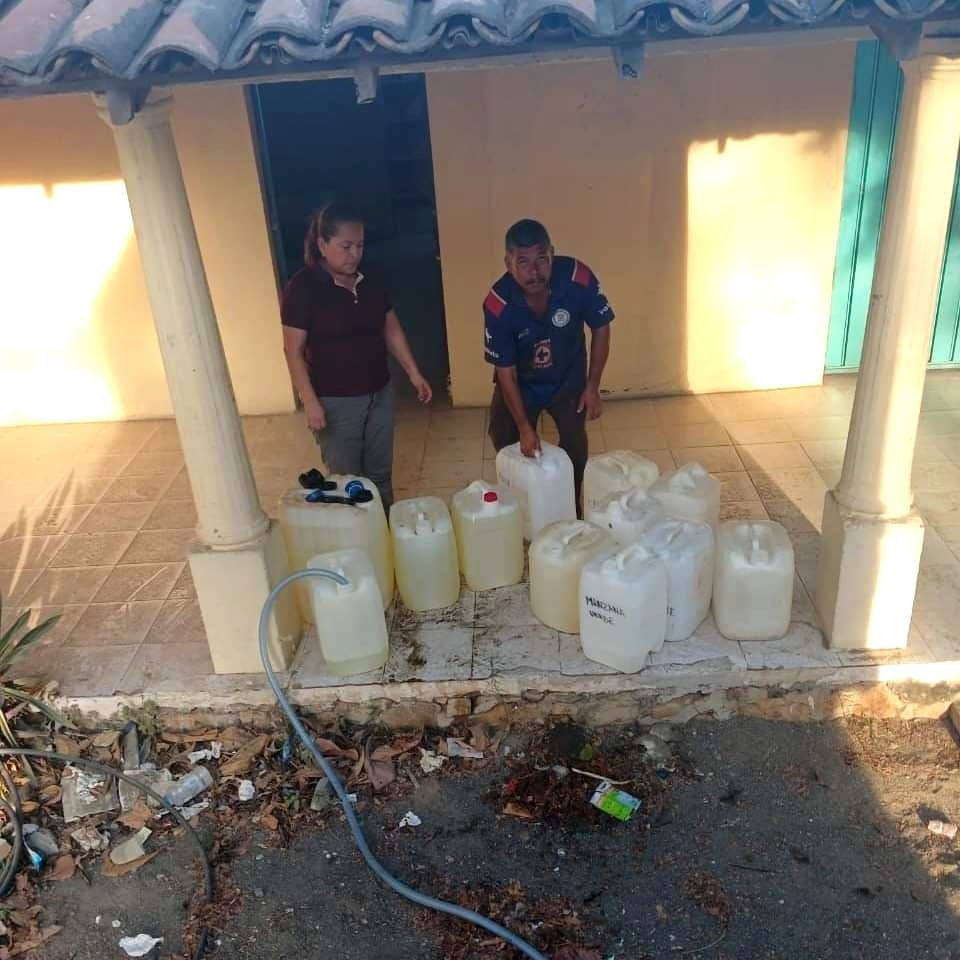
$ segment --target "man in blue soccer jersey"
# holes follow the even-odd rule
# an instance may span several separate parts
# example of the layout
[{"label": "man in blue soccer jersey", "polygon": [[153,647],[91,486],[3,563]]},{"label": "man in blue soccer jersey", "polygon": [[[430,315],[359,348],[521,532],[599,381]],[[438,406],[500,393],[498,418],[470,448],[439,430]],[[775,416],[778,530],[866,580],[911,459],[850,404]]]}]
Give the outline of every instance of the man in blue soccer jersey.
[{"label": "man in blue soccer jersey", "polygon": [[[541,412],[548,412],[557,426],[560,444],[573,462],[578,510],[583,473],[588,454],[585,420],[601,416],[600,381],[610,350],[610,323],[615,315],[590,268],[573,258],[555,255],[547,230],[540,222],[526,219],[513,224],[505,238],[507,272],[494,284],[483,304],[485,324],[485,357],[495,368],[495,387],[490,409],[489,435],[496,450],[519,441],[524,456],[535,456],[541,445],[536,426]],[[588,365],[585,325],[591,329]]]}]

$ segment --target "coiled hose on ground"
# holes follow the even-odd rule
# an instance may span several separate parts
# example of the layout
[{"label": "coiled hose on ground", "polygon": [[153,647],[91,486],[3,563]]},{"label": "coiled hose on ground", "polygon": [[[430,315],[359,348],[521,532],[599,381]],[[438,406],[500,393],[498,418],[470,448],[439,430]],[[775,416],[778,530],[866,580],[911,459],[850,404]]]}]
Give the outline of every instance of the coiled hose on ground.
[{"label": "coiled hose on ground", "polygon": [[[379,861],[370,849],[352,804],[335,771],[319,750],[283,692],[270,662],[268,648],[270,619],[277,597],[289,584],[311,577],[327,579],[342,585],[348,584],[344,577],[330,570],[310,568],[295,572],[282,580],[272,589],[263,606],[258,625],[259,651],[268,681],[281,708],[295,731],[329,781],[342,807],[355,842],[369,868],[389,888],[415,904],[447,914],[476,925],[504,941],[532,960],[549,960],[521,938],[495,922],[469,909],[431,897],[410,887],[392,875]],[[150,797],[172,815],[178,824],[185,828],[203,857],[205,894],[208,904],[213,902],[215,890],[214,870],[203,842],[198,833],[182,814],[159,794],[136,779],[114,768],[95,761],[56,752],[19,748],[0,748],[0,758],[9,756],[36,759],[84,768],[124,781]],[[12,828],[12,850],[0,874],[0,899],[6,895],[19,868],[24,846],[21,812],[18,791],[6,766],[0,761],[0,776],[8,796],[0,798],[0,809],[6,816]],[[206,951],[208,932],[205,927],[200,933],[194,952],[194,960],[200,960]]]},{"label": "coiled hose on ground", "polygon": [[521,938],[497,923],[469,909],[429,896],[410,887],[395,877],[383,866],[370,849],[354,808],[336,772],[320,751],[282,690],[270,662],[268,647],[271,614],[278,596],[292,583],[306,578],[323,578],[344,586],[349,583],[345,578],[331,570],[308,568],[292,573],[283,579],[272,589],[263,606],[259,622],[259,651],[267,679],[280,706],[298,736],[327,778],[342,807],[355,842],[370,870],[389,888],[414,904],[444,913],[473,924],[501,939],[532,960],[549,960]]}]

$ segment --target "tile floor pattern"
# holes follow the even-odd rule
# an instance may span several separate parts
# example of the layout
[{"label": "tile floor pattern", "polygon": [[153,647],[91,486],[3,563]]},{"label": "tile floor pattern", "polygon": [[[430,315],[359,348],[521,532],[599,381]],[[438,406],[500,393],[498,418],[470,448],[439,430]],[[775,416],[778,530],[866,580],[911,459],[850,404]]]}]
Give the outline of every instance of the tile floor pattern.
[{"label": "tile floor pattern", "polygon": [[[0,591],[4,600],[2,626],[9,626],[19,608],[33,607],[38,617],[61,613],[59,625],[18,669],[57,680],[69,696],[256,685],[257,679],[213,677],[195,593],[184,557],[197,520],[174,422],[163,421],[0,428],[0,454],[7,468],[0,482]],[[823,494],[838,479],[855,384],[853,376],[830,377],[822,387],[646,400],[607,401],[602,419],[589,427],[592,453],[626,447],[641,450],[664,470],[697,459],[722,481],[722,517],[771,517],[791,532],[798,560],[793,623],[789,637],[776,643],[754,644],[724,641],[708,619],[690,642],[669,645],[653,659],[651,676],[696,666],[705,670],[960,659],[960,643],[953,634],[960,608],[960,371],[936,371],[929,374],[913,471],[918,504],[930,524],[909,649],[892,655],[847,654],[824,650],[809,594],[816,568]],[[583,657],[576,637],[557,634],[534,620],[521,586],[489,595],[466,592],[455,609],[421,617],[399,609],[391,612],[392,654],[385,669],[352,682],[483,678],[502,673],[551,672],[575,677],[606,672]],[[395,476],[397,498],[432,493],[446,498],[479,475],[494,480],[494,453],[485,435],[484,409],[455,410],[436,404],[432,410],[403,409],[397,422]],[[317,450],[297,415],[245,417],[244,426],[258,489],[268,513],[301,470],[318,462]],[[325,674],[314,644],[305,643],[292,678],[302,687],[343,683]],[[543,435],[556,438],[548,422]]]}]

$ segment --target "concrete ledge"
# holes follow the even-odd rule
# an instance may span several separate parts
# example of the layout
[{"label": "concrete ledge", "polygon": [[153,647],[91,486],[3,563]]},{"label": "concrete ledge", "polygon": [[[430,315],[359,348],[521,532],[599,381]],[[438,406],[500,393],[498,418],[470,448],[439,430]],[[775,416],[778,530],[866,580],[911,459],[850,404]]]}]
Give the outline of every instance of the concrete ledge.
[{"label": "concrete ledge", "polygon": [[[709,672],[691,671],[666,677],[652,675],[653,671],[627,676],[566,677],[558,675],[503,675],[482,680],[393,683],[288,690],[292,702],[304,712],[332,723],[336,716],[363,723],[375,720],[391,727],[446,726],[460,718],[532,720],[561,715],[592,724],[666,720],[682,722],[701,715],[721,719],[739,715],[803,721],[845,716],[926,718],[942,716],[960,693],[960,660],[935,663],[891,663],[835,668]],[[60,698],[57,705],[81,719],[96,720],[155,706],[165,723],[178,729],[234,722],[275,723],[280,717],[265,680],[244,677],[244,685],[235,689],[146,692],[132,696]]]}]

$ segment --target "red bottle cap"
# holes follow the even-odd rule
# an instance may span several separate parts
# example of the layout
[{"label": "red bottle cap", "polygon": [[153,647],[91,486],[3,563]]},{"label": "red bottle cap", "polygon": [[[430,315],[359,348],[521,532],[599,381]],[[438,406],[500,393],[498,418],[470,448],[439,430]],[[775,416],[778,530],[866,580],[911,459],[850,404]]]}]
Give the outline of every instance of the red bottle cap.
[{"label": "red bottle cap", "polygon": [[497,493],[493,491],[488,491],[484,493],[483,499],[485,503],[492,503],[497,502],[499,498]]}]

